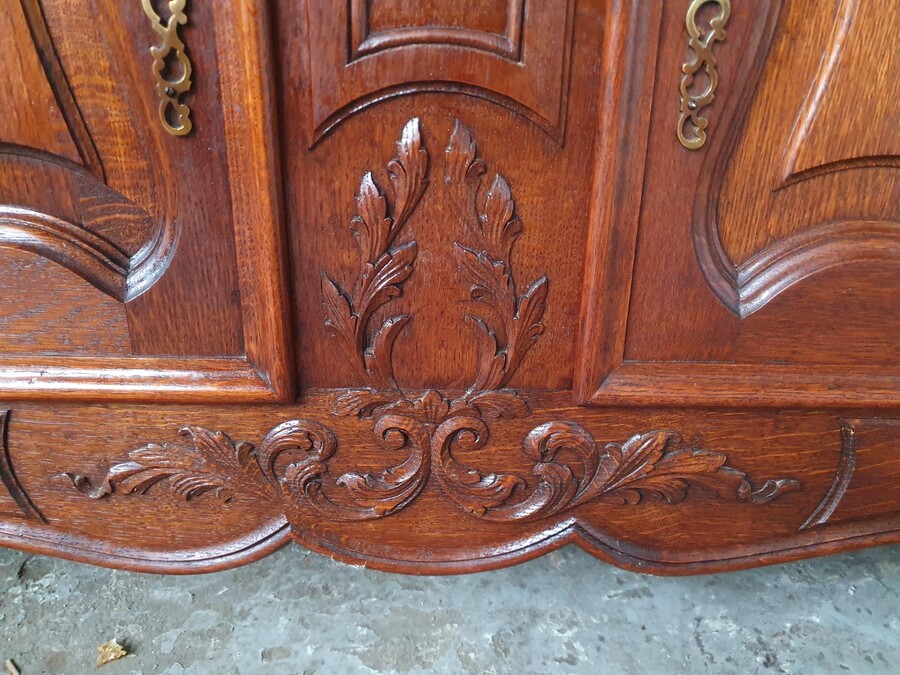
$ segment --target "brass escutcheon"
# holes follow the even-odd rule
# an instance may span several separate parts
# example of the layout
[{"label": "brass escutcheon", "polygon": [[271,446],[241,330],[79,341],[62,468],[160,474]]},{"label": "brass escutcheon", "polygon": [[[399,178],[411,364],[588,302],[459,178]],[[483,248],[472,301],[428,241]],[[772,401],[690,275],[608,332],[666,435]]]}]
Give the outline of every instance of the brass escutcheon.
[{"label": "brass escutcheon", "polygon": [[[695,150],[703,146],[707,137],[706,130],[709,120],[700,114],[703,109],[712,103],[718,82],[718,75],[713,48],[715,42],[724,40],[726,36],[725,27],[730,16],[730,0],[692,0],[687,12],[686,27],[690,37],[689,46],[693,52],[693,59],[682,66],[683,75],[680,83],[681,101],[680,115],[677,129],[678,139],[685,148]],[[705,4],[716,4],[720,12],[711,19],[708,33],[703,35],[697,23],[697,14]],[[690,93],[690,87],[694,83],[695,75],[704,68],[709,82],[706,89],[700,93]]]},{"label": "brass escutcheon", "polygon": [[[166,130],[174,136],[184,136],[192,130],[191,110],[180,98],[191,89],[192,64],[185,51],[185,46],[179,35],[179,26],[186,25],[188,20],[185,10],[187,0],[170,0],[167,4],[170,15],[166,22],[156,13],[151,0],[141,0],[142,8],[162,40],[162,44],[149,48],[153,59],[152,71],[156,82],[156,89],[160,99],[159,114],[161,122]],[[167,79],[165,72],[168,58],[173,51],[182,71],[175,79]]]}]

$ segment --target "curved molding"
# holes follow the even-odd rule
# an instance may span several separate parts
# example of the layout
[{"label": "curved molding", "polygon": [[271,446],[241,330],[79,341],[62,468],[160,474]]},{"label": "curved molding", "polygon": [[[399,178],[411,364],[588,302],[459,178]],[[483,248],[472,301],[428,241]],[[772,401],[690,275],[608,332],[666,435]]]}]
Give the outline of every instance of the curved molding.
[{"label": "curved molding", "polygon": [[[425,93],[455,94],[478,98],[503,107],[525,119],[560,145],[564,142],[570,81],[574,30],[575,0],[545,0],[526,9],[523,0],[511,0],[504,32],[491,33],[444,26],[401,27],[370,33],[365,21],[363,3],[354,0],[341,9],[341,3],[332,3],[329,8],[315,6],[315,15],[322,24],[314,31],[308,31],[310,52],[318,55],[316,59],[307,57],[310,78],[308,144],[311,149],[351,116],[377,104],[397,97]],[[440,71],[439,62],[464,56],[472,63],[451,78]],[[345,34],[339,45],[324,36]],[[542,27],[540,31],[529,30],[529,25]]]},{"label": "curved molding", "polygon": [[10,496],[19,508],[25,518],[29,520],[46,523],[43,516],[34,504],[20,483],[13,468],[7,447],[9,410],[0,411],[0,480]]},{"label": "curved molding", "polygon": [[659,550],[625,551],[627,544],[617,537],[606,535],[577,520],[569,519],[536,535],[526,536],[488,551],[460,550],[453,560],[405,560],[393,557],[388,553],[360,552],[348,542],[324,541],[308,530],[294,531],[293,538],[305,548],[350,565],[359,565],[389,573],[445,575],[490,571],[533,560],[568,545],[574,545],[606,563],[638,573],[679,576],[727,572],[856,550],[867,547],[900,543],[900,529],[858,535],[848,530],[823,538],[788,544],[781,542],[768,548],[756,547],[751,551],[745,546],[735,546],[706,558],[672,557]]},{"label": "curved molding", "polygon": [[163,276],[172,260],[176,251],[179,231],[171,220],[165,220],[156,231],[152,239],[145,244],[129,261],[129,266],[126,281],[126,293],[123,299],[127,303],[145,292]]},{"label": "curved molding", "polygon": [[[173,256],[177,242],[177,229],[169,216],[159,219],[153,236],[131,257],[114,243],[90,231],[87,224],[77,223],[19,205],[0,205],[0,248],[13,248],[43,257],[73,272],[106,294],[122,302],[128,302],[149,289],[165,272]],[[39,149],[0,143],[0,155],[42,163],[94,184],[99,183],[108,187],[103,162],[81,112],[49,31],[40,0],[20,0],[32,42],[82,163],[78,163]],[[140,209],[117,191],[108,188],[130,208]],[[150,215],[140,208],[141,215],[151,219]]]},{"label": "curved molding", "polygon": [[355,59],[390,49],[400,48],[411,45],[437,44],[475,49],[511,60],[518,60],[521,46],[517,38],[459,27],[441,27],[427,26],[392,29],[388,31],[367,35],[354,49],[353,57]]},{"label": "curved molding", "polygon": [[[762,250],[740,265],[736,265],[725,250],[718,229],[718,201],[728,168],[755,95],[755,90],[753,95],[733,97],[724,111],[722,140],[714,144],[704,164],[695,198],[692,236],[699,267],[712,291],[724,306],[740,318],[745,318],[762,308],[781,293],[802,280],[836,266],[861,262],[900,260],[900,223],[885,221],[850,221],[820,224],[785,238]],[[751,82],[756,89],[771,47],[781,10],[780,3],[771,3],[755,56],[735,78],[735,89]]]},{"label": "curved molding", "polygon": [[732,547],[704,559],[673,559],[658,551],[626,551],[622,540],[595,531],[588,525],[569,519],[537,534],[524,536],[488,550],[460,550],[454,560],[410,560],[357,548],[349,541],[339,543],[319,537],[314,529],[292,529],[281,519],[228,543],[205,549],[176,552],[160,552],[111,546],[104,542],[54,531],[46,526],[24,523],[0,524],[0,546],[111,568],[147,573],[194,574],[222,571],[253,563],[279,550],[293,540],[305,548],[345,563],[393,573],[450,575],[495,570],[535,559],[568,545],[574,545],[606,563],[636,572],[666,575],[688,575],[732,571],[855,550],[871,546],[900,543],[900,530],[859,534],[847,528],[838,529],[814,540],[790,543],[781,542],[767,548]]},{"label": "curved molding", "polygon": [[882,222],[859,221],[820,226],[785,239],[767,248],[737,268],[738,313],[742,317],[752,314],[782,292],[802,280],[831,268],[850,263],[890,261],[900,261],[900,225]]},{"label": "curved molding", "polygon": [[759,310],[780,294],[800,281],[829,269],[847,264],[866,262],[900,261],[900,224],[877,221],[857,221],[822,225],[788,237],[764,249],[739,266],[734,265],[723,248],[716,232],[711,232],[710,228],[694,231],[695,250],[701,270],[711,289],[726,308],[741,318],[745,318]]},{"label": "curved molding", "polygon": [[164,227],[131,259],[115,245],[81,226],[46,214],[10,206],[0,206],[0,247],[22,250],[45,258],[73,272],[106,294],[122,302],[127,302],[147,290],[165,271],[175,249],[175,233],[173,227]]},{"label": "curved molding", "polygon": [[[331,114],[315,130],[311,145],[313,147],[332,131],[350,117],[370,107],[393,98],[423,93],[439,93],[460,94],[482,99],[507,109],[533,124],[558,144],[562,146],[564,133],[564,122],[556,122],[549,120],[538,112],[517,100],[485,87],[459,82],[437,81],[424,81],[420,82],[407,82],[399,85],[385,87],[358,98]],[[565,106],[563,106],[562,118],[564,118]]]},{"label": "curved molding", "polygon": [[109,568],[148,573],[179,574],[195,574],[222,571],[255,562],[287,545],[291,539],[291,531],[285,520],[280,518],[250,533],[228,542],[201,549],[165,552],[133,548],[111,546],[106,542],[87,537],[61,533],[44,526],[34,526],[26,524],[12,526],[0,523],[0,546],[12,548],[42,555],[48,555]]},{"label": "curved molding", "polygon": [[524,0],[510,0],[506,8],[507,22],[503,33],[497,33],[473,29],[463,26],[444,26],[434,25],[398,27],[372,33],[369,29],[367,0],[351,0],[350,11],[352,60],[389,49],[426,44],[440,44],[475,49],[516,61],[520,58],[522,29],[524,17]]},{"label": "curved molding", "polygon": [[841,440],[839,465],[832,485],[822,501],[810,516],[799,528],[802,531],[825,524],[833,514],[843,497],[853,477],[856,460],[856,441],[855,430],[850,423],[842,421],[840,429]]}]

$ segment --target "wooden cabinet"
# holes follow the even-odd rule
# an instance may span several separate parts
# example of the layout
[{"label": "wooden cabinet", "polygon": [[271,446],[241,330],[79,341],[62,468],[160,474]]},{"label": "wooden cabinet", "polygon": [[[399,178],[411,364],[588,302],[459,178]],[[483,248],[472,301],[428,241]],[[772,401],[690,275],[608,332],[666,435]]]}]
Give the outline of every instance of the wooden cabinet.
[{"label": "wooden cabinet", "polygon": [[669,0],[418,0],[139,2],[85,9],[67,0],[1,0],[0,42],[21,75],[0,82],[6,114],[0,122],[0,422],[0,543],[129,570],[202,572],[252,561],[290,541],[351,562],[411,573],[464,572],[503,566],[573,542],[609,562],[638,570],[675,574],[732,569],[900,540],[900,180],[900,17],[892,0],[767,1]]}]

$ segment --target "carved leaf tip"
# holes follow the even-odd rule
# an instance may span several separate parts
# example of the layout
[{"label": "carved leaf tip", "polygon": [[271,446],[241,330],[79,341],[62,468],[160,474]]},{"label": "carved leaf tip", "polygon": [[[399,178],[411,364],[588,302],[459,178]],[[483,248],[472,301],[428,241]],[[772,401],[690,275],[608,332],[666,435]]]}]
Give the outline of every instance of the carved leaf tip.
[{"label": "carved leaf tip", "polygon": [[394,341],[409,318],[405,315],[388,318],[376,331],[370,323],[376,310],[402,293],[402,285],[412,273],[418,250],[415,240],[392,248],[405,221],[422,196],[427,180],[428,154],[422,143],[419,119],[414,117],[406,123],[397,142],[397,156],[388,163],[387,170],[394,197],[392,206],[378,186],[371,172],[365,173],[361,180],[357,198],[357,214],[351,221],[351,230],[358,239],[364,258],[352,286],[352,292],[348,293],[335,281],[323,273],[322,290],[326,312],[325,326],[339,337],[371,386],[382,388],[396,388],[392,372],[391,355]]},{"label": "carved leaf tip", "polygon": [[367,260],[374,263],[384,252],[389,245],[393,222],[387,215],[387,202],[374,180],[371,172],[367,172],[362,178],[356,200],[358,215],[351,219],[351,231],[358,238],[360,247]]},{"label": "carved leaf tip", "polygon": [[88,476],[67,472],[56,475],[56,478],[64,479],[70,482],[75,490],[81,494],[91,499],[98,500],[112,494],[112,486],[105,482],[95,488]]},{"label": "carved leaf tip", "polygon": [[527,402],[518,392],[508,389],[502,390],[490,390],[477,392],[467,397],[468,403],[476,408],[484,419],[493,419],[506,418],[511,419],[527,417],[531,412]]},{"label": "carved leaf tip", "polygon": [[396,143],[398,156],[388,164],[388,174],[395,194],[394,217],[391,229],[391,238],[399,230],[423,195],[427,182],[427,173],[429,160],[427,150],[423,147],[419,118],[411,118],[403,128],[400,140]]},{"label": "carved leaf tip", "polygon": [[794,479],[782,479],[778,480],[768,480],[759,488],[754,490],[751,485],[747,483],[748,488],[741,496],[748,501],[755,504],[766,504],[787,493],[798,491],[802,489],[800,482]]},{"label": "carved leaf tip", "polygon": [[521,221],[515,215],[515,205],[510,187],[506,179],[501,174],[496,174],[493,182],[485,194],[484,203],[484,209],[479,219],[489,254],[495,259],[510,262],[513,246],[517,237],[521,235],[523,228]]},{"label": "carved leaf tip", "polygon": [[481,175],[485,173],[485,167],[483,161],[477,157],[477,148],[471,132],[460,120],[456,119],[453,128],[448,145],[445,150],[447,165],[445,180],[449,183],[455,183],[459,186],[474,186],[477,182]]}]

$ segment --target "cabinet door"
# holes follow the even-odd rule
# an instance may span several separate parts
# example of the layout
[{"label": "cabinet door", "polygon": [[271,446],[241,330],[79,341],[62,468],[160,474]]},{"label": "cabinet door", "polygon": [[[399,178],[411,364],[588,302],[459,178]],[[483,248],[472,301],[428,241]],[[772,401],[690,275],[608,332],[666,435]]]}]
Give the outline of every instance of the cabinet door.
[{"label": "cabinet door", "polygon": [[[12,400],[0,422],[9,444],[0,451],[0,542],[117,566],[162,571],[217,569],[253,560],[293,538],[312,549],[355,563],[413,573],[474,571],[510,564],[572,542],[610,562],[645,571],[681,573],[727,569],[900,540],[897,344],[897,309],[896,51],[872,47],[893,41],[891,1],[734,3],[723,0],[350,0],[346,2],[237,0],[212,3],[214,37],[197,37],[192,134],[174,139],[159,128],[155,92],[145,92],[143,133],[157,134],[167,162],[194,152],[198,158],[224,146],[227,166],[182,177],[178,245],[167,272],[131,304],[173,285],[187,294],[214,283],[192,255],[175,267],[188,239],[196,246],[233,246],[234,263],[207,251],[202,263],[236,272],[244,349],[221,350],[274,384],[297,378],[300,395],[278,405],[217,405],[233,392],[226,386],[212,403],[83,405]],[[278,218],[268,181],[282,180],[288,265],[277,256]],[[232,199],[212,212],[193,208],[217,180],[227,180]],[[193,322],[191,304],[177,295],[151,315]],[[187,214],[230,224],[228,238],[189,224]],[[129,10],[109,28],[137,35],[145,18]],[[187,363],[199,363],[200,345],[224,335],[178,342]],[[192,41],[209,13],[198,2],[183,35]],[[225,140],[200,136],[221,114]],[[277,110],[280,165],[271,158]],[[291,315],[294,337],[286,341],[283,315]],[[145,324],[131,319],[129,338]]]},{"label": "cabinet door", "polygon": [[[829,407],[850,406],[888,407],[897,404],[900,315],[900,63],[896,47],[900,16],[893,0],[845,0],[750,3],[684,1],[663,3],[659,32],[645,38],[643,45],[659,44],[655,71],[629,70],[636,83],[632,101],[653,100],[648,127],[642,119],[627,128],[628,144],[647,143],[643,198],[611,200],[601,226],[600,244],[589,252],[597,266],[587,320],[580,386],[582,399],[607,404],[678,404]],[[634,241],[635,256],[608,263],[608,243]],[[633,192],[642,176],[626,172],[617,175]]]},{"label": "cabinet door", "polygon": [[259,45],[232,30],[217,33],[217,25],[230,24],[231,9],[198,2],[85,3],[68,0],[2,0],[0,15],[0,47],[18,72],[0,83],[4,112],[0,124],[0,393],[16,397],[139,398],[276,398],[289,389],[281,324],[276,240],[279,220],[272,196],[271,142],[256,143],[268,132],[269,107],[265,103]]}]

